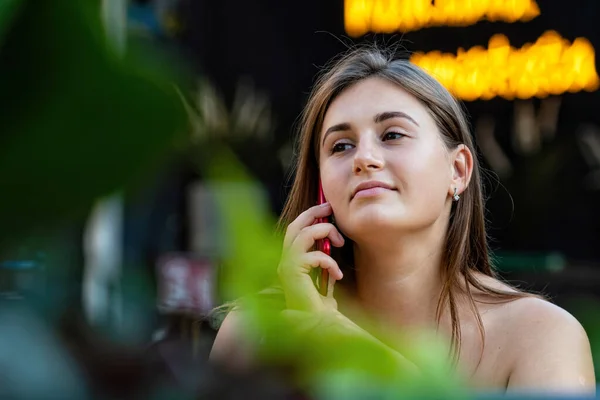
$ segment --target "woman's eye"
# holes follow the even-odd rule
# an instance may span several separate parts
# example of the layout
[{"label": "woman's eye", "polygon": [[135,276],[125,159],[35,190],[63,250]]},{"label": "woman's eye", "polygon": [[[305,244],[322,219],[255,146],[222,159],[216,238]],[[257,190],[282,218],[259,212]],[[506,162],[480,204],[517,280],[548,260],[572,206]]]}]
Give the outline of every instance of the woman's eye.
[{"label": "woman's eye", "polygon": [[332,155],[334,153],[342,152],[348,149],[352,146],[350,143],[336,143],[331,150]]},{"label": "woman's eye", "polygon": [[384,134],[383,138],[384,142],[386,140],[392,140],[399,139],[407,135],[397,132],[388,132]]}]

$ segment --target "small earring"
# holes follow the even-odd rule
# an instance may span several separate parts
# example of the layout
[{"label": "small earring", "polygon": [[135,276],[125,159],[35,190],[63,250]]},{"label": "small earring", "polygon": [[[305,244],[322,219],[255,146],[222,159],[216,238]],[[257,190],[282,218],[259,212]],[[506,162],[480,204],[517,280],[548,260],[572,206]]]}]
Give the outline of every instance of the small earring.
[{"label": "small earring", "polygon": [[454,188],[454,192],[453,199],[455,202],[459,201],[460,197],[457,193],[457,188]]}]

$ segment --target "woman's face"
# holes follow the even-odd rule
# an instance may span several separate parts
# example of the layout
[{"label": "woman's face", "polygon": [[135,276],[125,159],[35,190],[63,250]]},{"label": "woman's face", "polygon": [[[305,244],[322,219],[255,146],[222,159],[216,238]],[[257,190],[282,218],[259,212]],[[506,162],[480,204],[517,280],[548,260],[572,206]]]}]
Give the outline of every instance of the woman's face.
[{"label": "woman's face", "polygon": [[[432,225],[449,211],[454,185],[459,185],[460,161],[465,155],[465,147],[460,151],[449,151],[444,144],[437,126],[424,107],[418,100],[398,86],[379,78],[368,78],[346,89],[333,101],[326,113],[320,139],[320,172],[325,196],[332,206],[337,224],[344,234],[355,241],[387,233],[420,230]],[[460,194],[464,186],[458,188]]]}]

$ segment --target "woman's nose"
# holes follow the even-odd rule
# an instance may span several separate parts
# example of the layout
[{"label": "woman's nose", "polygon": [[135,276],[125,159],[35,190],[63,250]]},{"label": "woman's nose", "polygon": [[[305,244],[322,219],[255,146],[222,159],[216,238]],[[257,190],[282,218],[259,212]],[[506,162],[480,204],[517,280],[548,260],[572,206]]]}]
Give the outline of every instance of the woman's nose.
[{"label": "woman's nose", "polygon": [[374,140],[368,139],[366,140],[361,140],[357,145],[354,160],[354,172],[357,173],[368,171],[374,171],[383,168],[384,164],[383,155],[379,145]]}]

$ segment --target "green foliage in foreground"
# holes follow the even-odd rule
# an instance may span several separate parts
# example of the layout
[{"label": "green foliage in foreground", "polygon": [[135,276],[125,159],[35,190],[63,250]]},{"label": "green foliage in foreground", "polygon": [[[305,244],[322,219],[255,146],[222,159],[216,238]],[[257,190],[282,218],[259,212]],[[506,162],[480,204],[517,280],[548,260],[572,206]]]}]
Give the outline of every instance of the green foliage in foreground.
[{"label": "green foliage in foreground", "polygon": [[173,149],[173,142],[185,132],[187,122],[185,110],[173,85],[174,75],[165,68],[158,68],[132,44],[127,55],[118,54],[108,43],[100,17],[100,2],[96,0],[12,0],[0,2],[0,130],[0,224],[3,228],[0,242],[13,241],[37,228],[59,224],[66,218],[84,215],[97,198],[137,183]]}]

